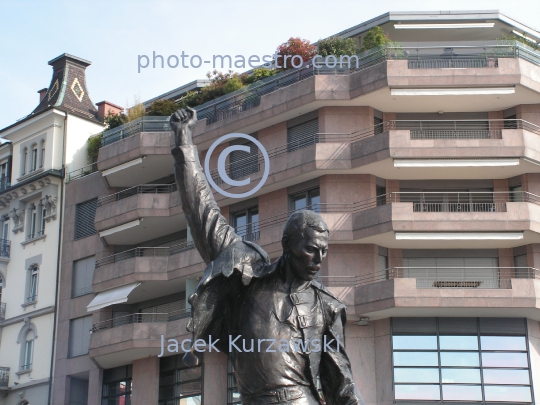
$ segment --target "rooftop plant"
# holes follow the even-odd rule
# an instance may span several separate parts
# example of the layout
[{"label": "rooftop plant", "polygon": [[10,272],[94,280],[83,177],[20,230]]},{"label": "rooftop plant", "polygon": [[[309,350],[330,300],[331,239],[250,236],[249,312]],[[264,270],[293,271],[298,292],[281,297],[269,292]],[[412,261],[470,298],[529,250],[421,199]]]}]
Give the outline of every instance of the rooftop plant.
[{"label": "rooftop plant", "polygon": [[145,115],[152,116],[169,116],[180,108],[176,102],[172,100],[155,100],[151,105]]},{"label": "rooftop plant", "polygon": [[[291,37],[288,41],[278,46],[277,53],[276,68],[283,70],[288,70],[300,65],[300,61],[297,59],[293,60],[293,56],[299,56],[302,60],[302,64],[312,59],[317,53],[317,48],[307,40],[304,39]],[[290,58],[285,58],[285,56],[290,56]]]},{"label": "rooftop plant", "polygon": [[368,31],[363,40],[361,51],[366,51],[373,48],[385,45],[392,42],[388,36],[383,30],[380,26],[375,26]]},{"label": "rooftop plant", "polygon": [[358,53],[355,40],[352,38],[342,38],[338,36],[334,36],[329,38],[320,40],[318,42],[318,54],[323,57],[326,57],[330,55],[338,56],[347,55],[354,55]]}]

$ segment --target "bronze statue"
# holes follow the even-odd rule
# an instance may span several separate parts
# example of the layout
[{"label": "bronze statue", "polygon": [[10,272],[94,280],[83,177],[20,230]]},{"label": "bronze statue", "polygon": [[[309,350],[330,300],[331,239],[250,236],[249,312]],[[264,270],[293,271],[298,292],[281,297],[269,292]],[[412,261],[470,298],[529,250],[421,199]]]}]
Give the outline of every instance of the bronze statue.
[{"label": "bronze statue", "polygon": [[[298,211],[292,214],[285,225],[282,239],[283,255],[273,263],[259,246],[240,237],[221,214],[200,165],[197,148],[193,145],[191,131],[197,119],[195,109],[181,109],[171,116],[170,124],[174,133],[176,147],[172,151],[175,161],[175,174],[182,205],[195,245],[207,265],[203,277],[194,294],[190,295],[191,315],[188,330],[193,333],[191,351],[185,354],[184,362],[189,365],[197,364],[193,343],[198,339],[212,342],[219,351],[228,352],[234,366],[237,384],[244,405],[286,404],[291,405],[357,405],[365,403],[353,381],[350,363],[344,349],[345,306],[321,284],[314,280],[328,249],[328,228],[321,216],[313,211]],[[318,379],[323,393],[322,398],[317,389]]]}]

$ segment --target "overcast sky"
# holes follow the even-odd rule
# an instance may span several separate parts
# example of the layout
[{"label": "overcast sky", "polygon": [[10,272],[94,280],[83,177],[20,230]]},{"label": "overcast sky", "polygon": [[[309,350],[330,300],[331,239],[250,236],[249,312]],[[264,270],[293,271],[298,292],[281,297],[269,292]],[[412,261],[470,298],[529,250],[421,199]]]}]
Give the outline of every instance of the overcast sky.
[{"label": "overcast sky", "polygon": [[0,128],[7,126],[30,113],[39,104],[37,90],[49,86],[52,72],[47,62],[62,53],[69,53],[93,62],[87,69],[87,86],[93,103],[105,100],[125,106],[137,96],[144,101],[196,79],[204,79],[209,68],[203,64],[202,68],[148,69],[138,72],[138,55],[157,53],[166,56],[174,54],[200,55],[204,61],[216,54],[271,55],[277,46],[292,36],[305,38],[314,42],[389,11],[478,10],[498,10],[537,30],[540,13],[540,0],[454,0],[450,1],[384,0],[373,1],[353,0],[275,0],[269,1],[247,0],[147,0],[102,0],[82,1],[0,0]]}]

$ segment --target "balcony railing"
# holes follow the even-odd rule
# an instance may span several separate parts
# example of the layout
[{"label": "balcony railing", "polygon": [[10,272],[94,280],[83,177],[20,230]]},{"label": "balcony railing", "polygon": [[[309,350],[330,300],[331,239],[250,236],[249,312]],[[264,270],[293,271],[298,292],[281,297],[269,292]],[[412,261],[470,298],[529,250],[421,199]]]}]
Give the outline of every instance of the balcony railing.
[{"label": "balcony railing", "polygon": [[110,203],[117,201],[139,194],[156,194],[169,193],[177,191],[176,182],[171,184],[150,184],[138,185],[116,193],[98,198],[97,205],[99,207],[104,205]]},{"label": "balcony railing", "polygon": [[5,320],[6,312],[6,304],[5,302],[1,302],[0,305],[0,320]]},{"label": "balcony railing", "polygon": [[102,330],[109,329],[126,325],[142,323],[162,323],[174,321],[185,318],[190,316],[190,310],[186,308],[168,313],[137,313],[114,318],[94,324],[92,328],[92,333],[98,332]]},{"label": "balcony railing", "polygon": [[10,258],[10,253],[11,241],[6,239],[0,239],[0,257],[5,258]]},{"label": "balcony railing", "polygon": [[511,279],[540,279],[540,269],[524,267],[435,267],[394,267],[369,274],[353,276],[321,276],[317,279],[323,284],[329,287],[355,287],[392,279],[411,278],[416,280],[416,287],[420,289],[464,289],[511,289]]},{"label": "balcony railing", "polygon": [[194,248],[194,243],[191,241],[185,241],[185,242],[169,247],[141,247],[135,248],[96,260],[95,269],[106,265],[133,258],[140,257],[149,257],[170,256]]},{"label": "balcony railing", "polygon": [[[498,59],[503,58],[520,58],[540,66],[540,54],[520,43],[515,41],[498,41],[493,43],[486,42],[480,43],[471,42],[465,45],[442,45],[426,47],[410,46],[386,46],[375,48],[353,57],[351,61],[351,69],[344,67],[329,68],[325,67],[315,67],[311,62],[309,67],[294,69],[257,82],[252,85],[208,102],[195,108],[198,113],[198,119],[207,119],[207,124],[211,124],[259,106],[263,96],[316,75],[348,75],[368,68],[388,60],[408,60],[408,69],[459,68],[493,68],[498,67]],[[116,128],[103,132],[102,147],[144,131],[151,132],[170,131],[168,117],[158,117],[146,116]],[[321,65],[322,61],[317,64]]]},{"label": "balcony railing", "polygon": [[144,116],[116,128],[104,131],[101,142],[101,146],[105,146],[118,141],[135,135],[142,132],[166,132],[171,131],[169,123],[170,116]]},{"label": "balcony railing", "polygon": [[97,162],[86,166],[80,169],[70,172],[67,177],[67,182],[73,181],[86,176],[95,172],[98,171]]},{"label": "balcony railing", "polygon": [[4,389],[7,388],[8,388],[9,382],[10,367],[0,367],[0,388]]},{"label": "balcony railing", "polygon": [[[502,139],[502,129],[522,129],[540,135],[540,127],[526,121],[517,119],[504,119],[500,120],[391,120],[351,133],[314,133],[274,148],[267,151],[270,159],[319,143],[350,143],[378,135],[391,130],[405,130],[410,131],[410,140],[435,139]],[[245,158],[236,160],[225,166],[226,173],[233,179],[241,179],[259,171],[264,162],[264,158],[259,150],[258,157],[246,154]],[[211,169],[211,177],[218,185],[223,183],[217,169]]]}]

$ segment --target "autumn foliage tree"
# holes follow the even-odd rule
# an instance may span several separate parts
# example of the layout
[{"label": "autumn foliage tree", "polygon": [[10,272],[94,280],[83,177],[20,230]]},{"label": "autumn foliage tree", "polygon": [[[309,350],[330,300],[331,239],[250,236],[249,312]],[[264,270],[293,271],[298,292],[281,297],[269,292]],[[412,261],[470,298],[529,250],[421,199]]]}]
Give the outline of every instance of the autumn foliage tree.
[{"label": "autumn foliage tree", "polygon": [[305,63],[313,58],[317,53],[317,49],[315,45],[311,44],[309,40],[305,40],[298,37],[296,38],[291,37],[288,41],[277,47],[277,54],[276,67],[282,70],[286,70],[300,67]]}]

